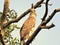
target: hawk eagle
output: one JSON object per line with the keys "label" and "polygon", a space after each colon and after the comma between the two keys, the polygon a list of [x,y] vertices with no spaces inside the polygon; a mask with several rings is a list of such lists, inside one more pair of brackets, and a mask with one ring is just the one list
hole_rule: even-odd
{"label": "hawk eagle", "polygon": [[37,15],[33,6],[33,4],[30,10],[30,14],[28,18],[24,23],[20,31],[20,33],[21,41],[26,42],[31,36],[34,31],[35,26],[36,22],[36,19]]}

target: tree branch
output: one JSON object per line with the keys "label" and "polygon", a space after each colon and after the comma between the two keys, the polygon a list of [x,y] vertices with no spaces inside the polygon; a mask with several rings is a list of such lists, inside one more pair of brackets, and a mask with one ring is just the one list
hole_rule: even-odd
{"label": "tree branch", "polygon": [[46,24],[53,18],[53,16],[58,12],[60,12],[60,8],[57,9],[56,8],[48,18],[47,17]]}
{"label": "tree branch", "polygon": [[9,10],[9,6],[10,0],[4,0],[4,6],[3,13],[1,18],[1,22],[5,22],[4,21],[6,18],[7,14]]}
{"label": "tree branch", "polygon": [[[47,4],[50,6],[52,6],[52,4]],[[44,1],[42,4],[46,4]]]}
{"label": "tree branch", "polygon": [[3,38],[4,34],[3,36],[4,32],[2,34],[3,29],[3,25],[8,22],[5,21],[7,21],[6,18],[9,8],[9,4],[10,0],[4,0],[4,6],[3,13],[1,17],[1,21],[0,25],[1,23],[0,28],[1,28],[0,31],[0,38],[2,45],[5,45],[5,43]]}
{"label": "tree branch", "polygon": [[48,26],[40,26],[42,30],[43,29],[49,29],[54,27],[55,26],[52,22],[52,24]]}
{"label": "tree branch", "polygon": [[45,13],[42,20],[43,22],[47,16],[48,12],[48,1],[50,0],[47,0],[45,5],[46,11],[45,9]]}
{"label": "tree branch", "polygon": [[3,45],[5,45],[2,34],[0,34],[0,40],[2,44]]}
{"label": "tree branch", "polygon": [[[4,28],[11,24],[12,23],[13,23],[17,22],[30,12],[30,9],[28,9],[28,10],[21,14],[22,15],[17,18],[10,21],[3,26]],[[41,0],[37,2],[34,6],[35,9],[39,7],[40,4],[41,6],[41,3],[45,0]]]}

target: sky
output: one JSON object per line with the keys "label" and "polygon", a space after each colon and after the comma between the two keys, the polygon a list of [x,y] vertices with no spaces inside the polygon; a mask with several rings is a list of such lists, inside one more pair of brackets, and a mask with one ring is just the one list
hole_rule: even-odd
{"label": "sky", "polygon": [[[59,12],[56,14],[55,15],[53,18],[47,25],[51,25],[49,24],[54,23],[55,25],[55,27],[48,30],[49,29],[42,29],[35,38],[31,44],[32,45],[60,45],[60,20],[59,22],[60,16],[60,12]],[[21,14],[25,11],[30,8],[32,3],[34,4],[40,0],[11,0],[10,3],[10,7],[8,8],[12,9],[16,10],[16,11],[18,14],[19,17],[20,15]],[[42,6],[42,7],[36,9],[37,14],[37,18],[35,19],[37,19],[36,24],[36,29],[37,27],[41,22],[41,18],[43,17],[45,11],[45,7],[43,3]],[[59,8],[60,8],[60,0],[50,0],[49,3],[50,4],[52,4],[52,6],[49,6],[49,10],[47,18],[54,10],[54,9]],[[17,37],[19,39],[20,38],[19,35],[19,30],[15,29],[12,33],[13,38],[14,37]],[[17,25],[21,27],[23,23],[27,18],[29,15],[26,16],[19,21]],[[3,11],[4,0],[0,0],[0,11],[4,12]]]}

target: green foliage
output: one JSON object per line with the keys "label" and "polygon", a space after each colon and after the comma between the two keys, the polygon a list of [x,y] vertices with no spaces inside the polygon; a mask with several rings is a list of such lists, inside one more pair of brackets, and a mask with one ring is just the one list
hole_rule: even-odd
{"label": "green foliage", "polygon": [[[17,26],[19,25],[17,25],[13,23],[11,24],[7,27],[5,29],[4,39],[7,44],[10,45],[20,45],[20,43],[18,39],[14,38],[11,36],[11,32],[14,31],[15,27],[16,29],[20,29],[21,28]],[[7,19],[6,17],[7,22],[7,24],[10,20],[18,18],[17,17],[17,12],[14,10],[9,10],[8,14],[7,15]],[[1,23],[1,17],[3,13],[1,11],[0,13],[0,25]],[[1,42],[0,44],[1,45]]]}
{"label": "green foliage", "polygon": [[19,45],[20,43],[18,39],[15,38],[11,40],[9,44],[15,45]]}
{"label": "green foliage", "polygon": [[10,38],[6,41],[9,43],[6,44],[11,45],[20,45],[20,41],[19,40],[15,38],[13,39],[14,38]]}
{"label": "green foliage", "polygon": [[0,41],[0,45],[3,45],[1,43]]}
{"label": "green foliage", "polygon": [[1,11],[0,13],[0,26],[1,24],[1,17],[3,13]]}
{"label": "green foliage", "polygon": [[17,12],[13,9],[14,10],[9,10],[8,15],[7,13],[8,18],[12,19],[16,19],[17,17]]}

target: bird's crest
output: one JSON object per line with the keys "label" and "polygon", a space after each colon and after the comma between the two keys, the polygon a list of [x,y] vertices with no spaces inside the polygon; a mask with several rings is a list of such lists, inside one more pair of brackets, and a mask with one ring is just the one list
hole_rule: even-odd
{"label": "bird's crest", "polygon": [[30,11],[35,11],[33,4],[34,3],[32,3]]}
{"label": "bird's crest", "polygon": [[35,11],[33,3],[32,3],[30,11],[30,15],[32,15],[37,16],[36,11]]}
{"label": "bird's crest", "polygon": [[34,7],[32,2],[31,8],[35,8]]}

